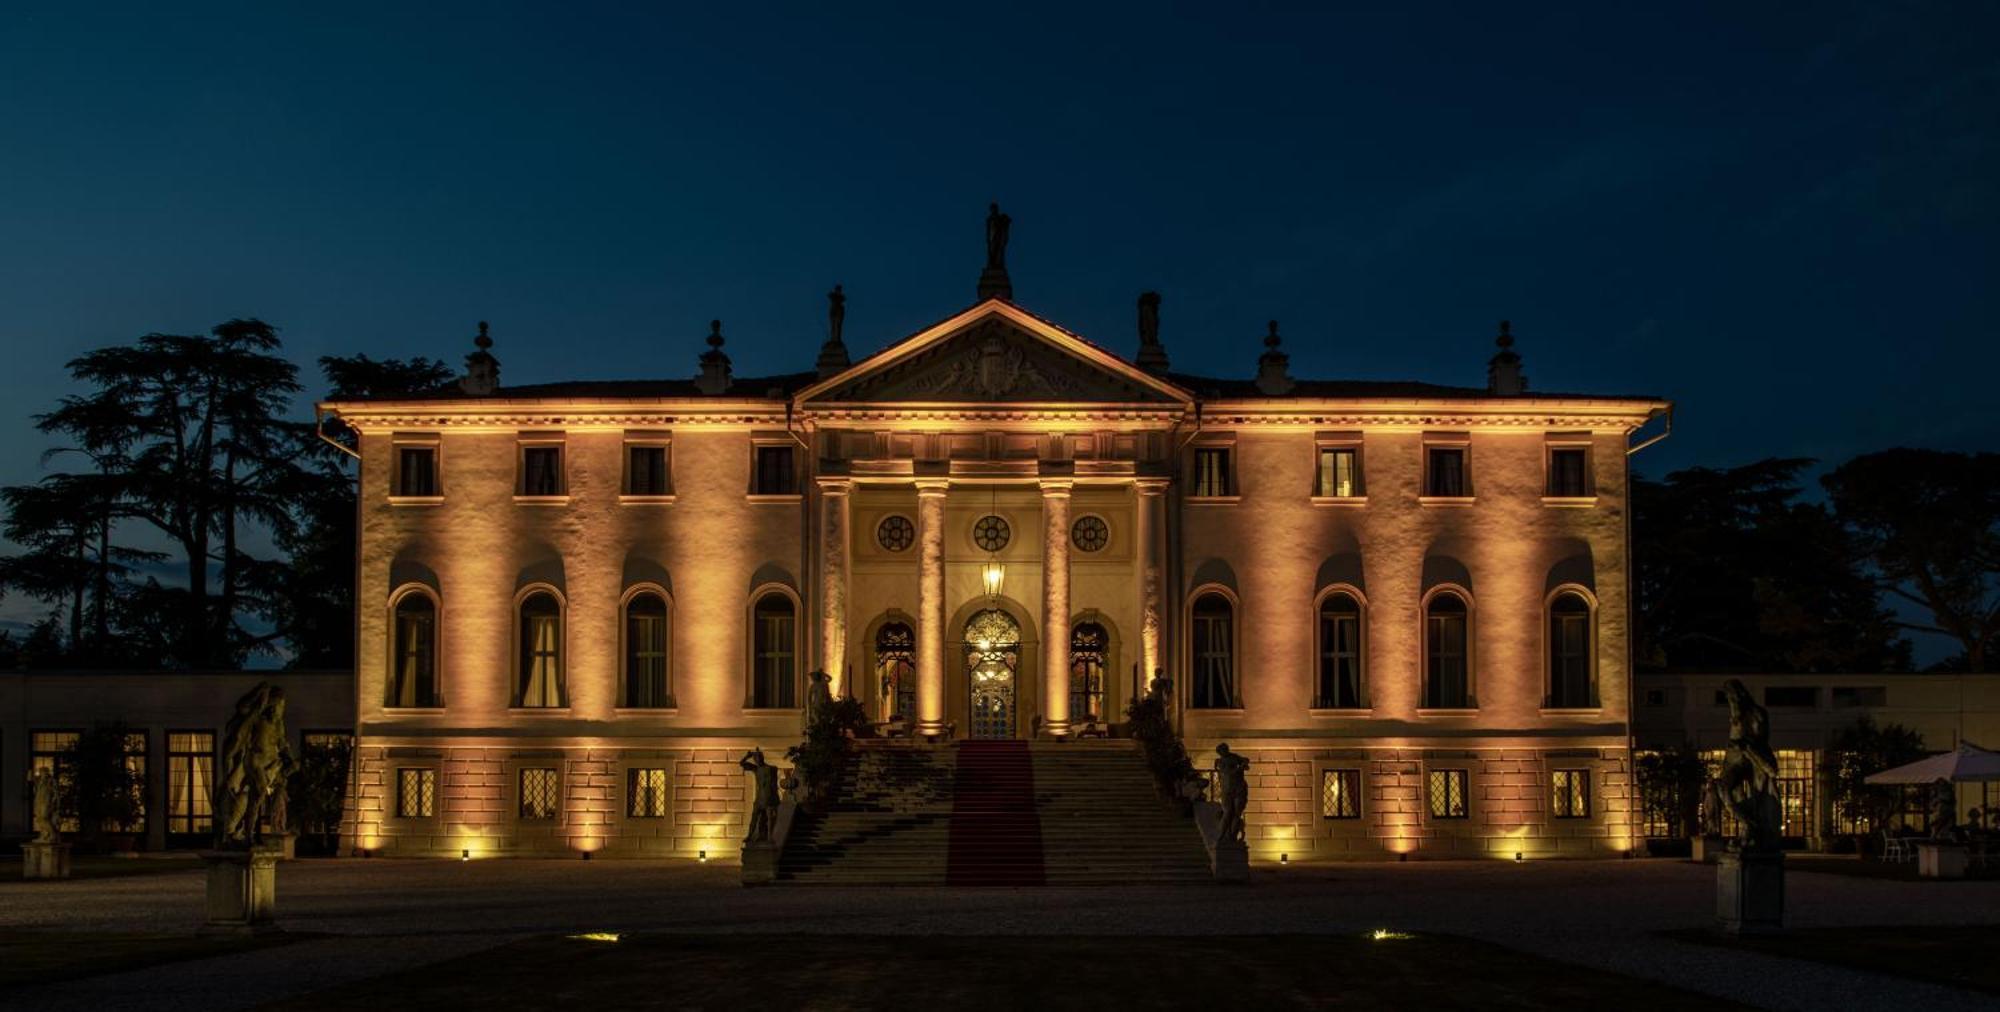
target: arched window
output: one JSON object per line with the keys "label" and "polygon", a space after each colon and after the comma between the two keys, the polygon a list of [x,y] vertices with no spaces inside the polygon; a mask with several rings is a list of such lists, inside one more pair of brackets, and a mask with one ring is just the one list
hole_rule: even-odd
{"label": "arched window", "polygon": [[916,716],[916,687],[913,631],[906,622],[886,622],[878,629],[875,640],[875,666],[879,688],[878,699],[884,720],[914,720]]}
{"label": "arched window", "polygon": [[636,592],[628,599],[625,610],[623,706],[629,708],[660,708],[673,706],[669,689],[669,648],[670,636],[668,603],[662,594],[649,590]]}
{"label": "arched window", "polygon": [[765,593],[757,599],[753,609],[753,666],[750,704],[752,708],[791,708],[796,706],[796,611],[790,596],[776,590]]}
{"label": "arched window", "polygon": [[393,619],[393,657],[387,685],[385,705],[391,707],[423,708],[439,706],[437,658],[437,609],[435,600],[427,593],[413,589],[403,593],[394,606]]}
{"label": "arched window", "polygon": [[1075,625],[1072,630],[1069,717],[1072,723],[1104,720],[1104,686],[1109,635],[1101,624],[1094,622],[1083,622]]}
{"label": "arched window", "polygon": [[567,705],[564,669],[561,603],[551,591],[537,590],[524,597],[519,605],[517,670],[518,674],[514,705],[523,708],[560,708]]}
{"label": "arched window", "polygon": [[1313,706],[1317,708],[1338,708],[1355,709],[1364,707],[1363,685],[1362,614],[1360,603],[1354,595],[1344,591],[1331,591],[1322,598],[1318,610],[1319,659]]}
{"label": "arched window", "polygon": [[1194,673],[1191,702],[1193,708],[1233,708],[1238,706],[1235,680],[1233,610],[1229,599],[1222,594],[1212,592],[1201,595],[1193,604],[1191,629]]}
{"label": "arched window", "polygon": [[1576,591],[1562,591],[1552,599],[1548,608],[1548,635],[1547,644],[1548,688],[1546,705],[1551,708],[1588,708],[1596,705],[1592,658],[1592,613],[1589,601]]}
{"label": "arched window", "polygon": [[1469,608],[1465,599],[1454,591],[1441,591],[1431,597],[1426,606],[1426,673],[1423,707],[1439,709],[1471,708],[1468,649]]}

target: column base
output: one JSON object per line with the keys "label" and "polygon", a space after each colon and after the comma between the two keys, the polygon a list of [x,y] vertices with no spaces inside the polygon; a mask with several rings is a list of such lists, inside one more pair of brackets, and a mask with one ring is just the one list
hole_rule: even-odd
{"label": "column base", "polygon": [[1071,723],[1067,721],[1044,721],[1040,728],[1041,735],[1045,737],[1061,739],[1067,738],[1072,734],[1074,729]]}
{"label": "column base", "polygon": [[66,843],[30,841],[22,845],[22,876],[24,880],[56,880],[69,878],[71,870],[71,845]]}
{"label": "column base", "polygon": [[205,933],[259,933],[279,930],[275,922],[275,870],[280,851],[276,848],[261,847],[251,850],[213,850],[200,852],[206,870],[206,916],[201,931]]}
{"label": "column base", "polygon": [[951,736],[951,729],[947,722],[940,720],[932,721],[920,720],[915,723],[915,733],[919,736],[932,741],[943,739],[948,740]]}

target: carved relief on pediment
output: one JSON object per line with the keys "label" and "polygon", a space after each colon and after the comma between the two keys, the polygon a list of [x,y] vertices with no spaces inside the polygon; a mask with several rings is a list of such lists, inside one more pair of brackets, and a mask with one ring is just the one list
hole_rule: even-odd
{"label": "carved relief on pediment", "polygon": [[839,402],[876,401],[1008,402],[1069,401],[1135,402],[1164,400],[1157,392],[1106,371],[1003,322],[989,319],[913,357],[827,393],[820,399]]}

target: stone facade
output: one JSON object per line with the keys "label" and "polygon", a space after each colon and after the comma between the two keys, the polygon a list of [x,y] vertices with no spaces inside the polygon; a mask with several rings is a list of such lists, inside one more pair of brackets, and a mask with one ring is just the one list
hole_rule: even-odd
{"label": "stone facade", "polygon": [[[990,299],[841,370],[736,378],[717,329],[702,364],[707,381],[556,384],[320,405],[359,434],[361,521],[356,697],[361,759],[349,837],[371,853],[733,854],[747,799],[736,758],[754,744],[775,757],[799,737],[805,671],[828,670],[836,691],[923,734],[1058,735],[1119,716],[1157,673],[1174,679],[1176,720],[1197,757],[1226,740],[1253,760],[1252,858],[1613,853],[1630,847],[1626,456],[1634,432],[1668,410],[1665,402],[1410,384],[1292,380],[1273,329],[1257,382],[1149,372],[1001,299]],[[1425,707],[1427,602],[1444,591],[1464,601],[1466,700]],[[1357,604],[1361,699],[1321,707],[1320,601],[1337,589]],[[1548,706],[1550,601],[1560,591],[1587,603],[1589,699]],[[625,610],[638,593],[667,601],[666,697],[629,706],[637,630]],[[1329,766],[1361,770],[1359,817],[1323,818],[1320,776]],[[1226,645],[1234,686],[1226,699],[1201,698],[1197,635]],[[1443,763],[1464,772],[1464,817],[1432,818],[1425,778]],[[668,769],[673,799],[666,814],[635,819],[633,769]],[[522,768],[558,770],[562,800],[552,817],[524,816]],[[399,817],[399,769],[437,770],[431,815]],[[1355,450],[1359,488],[1320,488],[1321,450]],[[1433,495],[1425,463],[1440,449],[1465,462],[1470,485]],[[1549,812],[1557,769],[1586,771],[1582,815]],[[561,676],[560,705],[520,706],[530,663]],[[670,483],[635,487],[636,447],[663,447]],[[425,659],[413,661],[400,602],[432,610]],[[1551,485],[1555,449],[1582,453],[1581,489]],[[558,483],[530,489],[529,453],[558,449]],[[435,706],[398,695],[409,671],[435,670]],[[1090,636],[1100,697],[1075,696],[1081,646]],[[1227,601],[1227,636],[1195,617],[1198,599]],[[532,597],[560,619],[544,639],[524,608]],[[759,675],[784,669],[790,694]]]}

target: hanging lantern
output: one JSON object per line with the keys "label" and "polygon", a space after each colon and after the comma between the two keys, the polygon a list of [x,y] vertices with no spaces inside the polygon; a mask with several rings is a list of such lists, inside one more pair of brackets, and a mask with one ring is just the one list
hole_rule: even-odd
{"label": "hanging lantern", "polygon": [[981,568],[981,578],[986,594],[993,599],[999,597],[1004,583],[1005,565],[996,560],[990,559]]}

